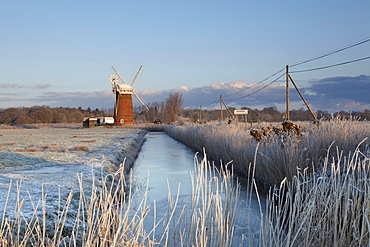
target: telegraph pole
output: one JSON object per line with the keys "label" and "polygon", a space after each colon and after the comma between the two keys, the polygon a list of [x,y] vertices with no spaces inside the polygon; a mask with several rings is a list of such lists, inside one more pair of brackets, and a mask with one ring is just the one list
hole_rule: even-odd
{"label": "telegraph pole", "polygon": [[223,119],[222,106],[222,95],[220,95],[220,118],[221,122]]}
{"label": "telegraph pole", "polygon": [[305,104],[310,113],[316,122],[318,121],[316,116],[311,109],[308,104],[304,97],[298,88],[294,81],[290,75],[288,75],[289,78],[292,83],[296,89],[302,100]]}
{"label": "telegraph pole", "polygon": [[286,65],[286,120],[290,120],[289,105],[289,67],[290,66]]}
{"label": "telegraph pole", "polygon": [[201,113],[202,115],[202,105],[200,105],[199,116],[199,122],[201,123],[202,122],[202,118]]}

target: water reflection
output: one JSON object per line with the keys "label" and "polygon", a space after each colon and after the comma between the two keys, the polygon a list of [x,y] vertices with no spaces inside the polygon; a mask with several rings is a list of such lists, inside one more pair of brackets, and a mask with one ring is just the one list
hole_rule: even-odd
{"label": "water reflection", "polygon": [[171,194],[177,194],[177,190],[180,183],[180,194],[191,194],[191,186],[190,171],[194,170],[194,159],[195,153],[189,148],[173,139],[164,133],[160,132],[151,132],[147,134],[147,140],[142,147],[142,149],[136,161],[135,162],[133,171],[136,182],[135,184],[139,184],[142,188],[138,191],[143,193],[148,182],[149,193],[148,191],[147,203],[151,204],[154,200],[158,201],[167,198],[168,194],[168,186],[171,190]]}
{"label": "water reflection", "polygon": [[[164,133],[159,132],[147,133],[147,140],[142,147],[142,149],[134,165],[133,172],[137,191],[133,201],[133,205],[134,209],[138,209],[143,198],[145,198],[144,194],[148,182],[148,192],[146,204],[151,206],[155,200],[156,210],[151,210],[151,214],[146,217],[147,227],[147,232],[151,230],[153,219],[155,216],[159,219],[166,214],[168,205],[168,189],[171,188],[171,195],[175,196],[180,183],[180,198],[178,204],[179,209],[186,205],[190,206],[191,184],[190,172],[194,170],[194,159],[195,153],[191,149],[168,136]],[[253,235],[258,236],[261,217],[260,210],[264,211],[265,205],[263,199],[260,205],[255,194],[250,195],[245,186],[242,186],[238,204],[238,216],[234,223],[233,246],[246,246],[249,233]],[[157,233],[162,232],[157,228]],[[153,214],[156,211],[156,216]]]}

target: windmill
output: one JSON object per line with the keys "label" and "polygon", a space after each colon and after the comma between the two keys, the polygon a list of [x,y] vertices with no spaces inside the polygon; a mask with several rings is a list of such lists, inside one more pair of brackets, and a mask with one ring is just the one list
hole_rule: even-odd
{"label": "windmill", "polygon": [[[132,99],[132,95],[133,93],[136,97],[143,105],[147,110],[150,110],[148,106],[133,89],[133,86],[139,75],[141,71],[143,66],[141,64],[133,79],[129,85],[113,66],[112,67],[115,73],[110,76],[110,82],[112,85],[112,90],[115,96],[114,117],[114,123],[121,125],[134,125],[134,119]],[[123,83],[118,83],[120,79]]]}

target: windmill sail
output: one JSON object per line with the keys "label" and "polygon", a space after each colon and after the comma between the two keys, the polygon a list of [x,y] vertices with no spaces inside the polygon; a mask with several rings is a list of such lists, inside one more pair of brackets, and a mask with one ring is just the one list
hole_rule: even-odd
{"label": "windmill sail", "polygon": [[133,85],[136,81],[138,77],[143,66],[141,64],[136,74],[131,83],[131,86],[133,86]]}
{"label": "windmill sail", "polygon": [[[132,84],[128,84],[115,68],[112,66],[113,71],[114,70],[115,74],[111,74],[110,81],[112,85],[112,90],[115,95],[114,116],[114,120],[116,124],[125,125],[130,125],[134,124],[134,118],[132,102],[132,94],[134,94],[141,104],[143,104],[146,109],[149,110],[148,106],[145,102],[134,90],[132,86],[136,81],[141,71],[143,66],[141,65],[135,75],[131,83]],[[119,83],[119,79],[123,82],[124,83]]]}
{"label": "windmill sail", "polygon": [[134,91],[133,92],[133,93],[142,105],[148,110],[149,110],[149,107],[147,103]]}

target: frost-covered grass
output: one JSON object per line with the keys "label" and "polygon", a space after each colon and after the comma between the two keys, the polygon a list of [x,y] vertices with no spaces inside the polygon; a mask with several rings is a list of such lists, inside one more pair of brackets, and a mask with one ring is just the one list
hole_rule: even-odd
{"label": "frost-covered grass", "polygon": [[[244,223],[250,231],[240,232],[236,225],[242,215],[249,214],[248,209],[241,210],[241,204],[251,207],[251,198],[241,199],[236,181],[231,172],[225,169],[211,169],[206,154],[204,159],[195,161],[195,172],[191,174],[192,182],[192,192],[189,198],[175,196],[170,192],[166,204],[147,204],[145,193],[137,207],[133,205],[135,194],[125,182],[124,165],[114,175],[103,172],[100,179],[86,180],[82,173],[78,177],[79,186],[70,188],[68,193],[61,189],[56,200],[50,197],[48,186],[38,186],[38,194],[28,196],[24,191],[28,189],[15,182],[9,185],[9,192],[6,197],[0,227],[0,243],[4,246],[369,246],[370,182],[370,163],[367,140],[361,141],[368,131],[361,122],[333,122],[323,124],[318,127],[305,127],[302,139],[280,139],[276,138],[258,143],[246,134],[244,138],[251,148],[251,161],[246,164],[244,173],[248,178],[248,191],[255,191],[259,200],[266,200],[266,208],[260,208],[260,217],[249,217]],[[300,143],[310,144],[310,140],[319,140],[320,138],[328,144],[322,144],[323,151],[316,157],[312,158],[307,166],[292,169],[291,177],[286,176],[267,191],[265,199],[259,196],[259,189],[257,185],[262,179],[256,175],[266,174],[267,179],[273,171],[259,171],[264,155],[278,155],[268,149],[278,149],[287,162],[294,159],[283,156],[288,155],[298,146],[297,152],[303,148]],[[225,126],[234,138],[221,136],[221,131],[214,130],[209,126],[187,126],[189,131],[186,138],[191,138],[194,133],[212,133],[216,139],[205,135],[198,139],[209,146],[198,146],[218,148],[220,144],[211,141],[221,141],[222,147],[213,157],[223,151],[235,148],[226,145],[228,140],[242,142],[241,133],[246,132],[245,128]],[[352,131],[350,137],[345,138],[339,133],[328,133],[326,138],[320,137],[316,130],[333,130],[332,126],[342,131]],[[351,140],[346,143],[333,142],[332,137],[336,139]],[[99,143],[99,139],[94,135],[95,142],[87,143],[93,145]],[[30,212],[24,205],[31,202],[32,208]],[[314,145],[309,144],[307,148],[313,149]],[[235,162],[234,169],[240,169],[235,166],[239,163]]]}
{"label": "frost-covered grass", "polygon": [[302,136],[287,135],[268,137],[259,143],[249,135],[249,126],[236,126],[219,123],[204,125],[194,125],[168,126],[165,131],[172,136],[196,150],[206,149],[207,153],[215,160],[222,160],[226,162],[232,162],[237,173],[248,178],[257,193],[262,190],[266,197],[266,212],[261,207],[260,233],[250,232],[247,246],[369,246],[370,232],[370,186],[369,179],[370,159],[369,140],[370,132],[369,123],[352,120],[344,120],[334,119],[316,126],[305,123],[299,123],[302,127]]}
{"label": "frost-covered grass", "polygon": [[[367,138],[359,148],[364,152],[369,152],[370,136],[370,123],[353,120],[348,120],[332,119],[331,121],[323,122],[319,125],[313,125],[307,122],[298,122],[301,127],[302,135],[298,136],[292,135],[273,135],[258,143],[250,134],[250,125],[238,124],[240,125],[229,125],[225,122],[202,125],[190,125],[192,124],[166,126],[165,131],[169,135],[197,151],[201,151],[205,149],[208,155],[214,160],[222,160],[226,162],[232,161],[236,174],[247,177],[250,164],[256,163],[255,177],[260,188],[266,191],[272,186],[278,184],[286,178],[290,181],[298,172],[308,168],[311,172],[315,168],[319,170],[326,156],[328,147],[334,142],[332,150],[338,149],[344,153],[354,150],[361,141]],[[253,128],[265,127],[270,124],[261,122],[259,126],[254,125]],[[273,124],[277,126],[280,124]]]}
{"label": "frost-covered grass", "polygon": [[[109,166],[111,162],[115,165],[119,164],[123,161],[123,157],[119,157],[121,152],[126,156],[131,156],[127,152],[137,139],[142,130],[136,130],[98,127],[100,128],[82,129],[54,128],[30,129],[0,129],[0,153],[2,154],[0,158],[0,168],[17,166],[20,170],[25,165],[31,166],[74,164],[78,163],[91,165],[93,163],[100,166],[103,165]],[[21,158],[24,158],[24,162],[22,162]]]}
{"label": "frost-covered grass", "polygon": [[261,230],[257,242],[250,243],[251,246],[369,246],[370,242],[370,170],[370,158],[357,149],[346,156],[338,151],[336,156],[330,158],[328,154],[323,163],[321,171],[310,172],[306,170],[299,171],[290,181],[286,179],[270,191],[266,199],[267,203],[266,214],[261,221]]}
{"label": "frost-covered grass", "polygon": [[[180,198],[169,193],[168,202],[166,206],[166,214],[156,217],[158,210],[155,205],[146,205],[146,196],[143,197],[138,207],[134,208],[132,203],[135,196],[130,190],[126,190],[125,177],[120,168],[115,175],[107,175],[93,183],[88,191],[81,176],[79,176],[79,190],[73,190],[67,195],[61,195],[57,202],[48,201],[47,196],[43,189],[40,191],[41,198],[33,202],[33,212],[30,217],[25,217],[22,205],[24,201],[21,194],[22,187],[17,183],[17,199],[11,211],[7,210],[9,202],[10,192],[8,195],[4,209],[0,226],[0,245],[5,246],[231,246],[233,239],[234,222],[237,215],[237,208],[239,188],[233,186],[233,175],[227,170],[213,170],[205,159],[197,161],[195,172],[191,174],[193,185],[192,193],[182,206],[179,202]],[[147,221],[146,219],[150,213],[154,214],[153,221]],[[51,203],[54,210],[49,209]],[[12,190],[11,184],[8,191]]]}
{"label": "frost-covered grass", "polygon": [[[50,201],[44,189],[40,188],[40,199],[32,200],[34,205],[32,214],[24,214],[23,204],[26,199],[21,196],[22,186],[10,185],[10,192],[14,186],[17,192],[17,199],[11,207],[8,194],[2,216],[0,227],[0,242],[2,246],[262,246],[369,246],[370,213],[369,178],[370,159],[357,149],[346,157],[339,153],[335,158],[325,157],[323,164],[323,170],[309,174],[308,170],[301,171],[289,181],[286,179],[269,191],[266,200],[266,209],[261,208],[259,220],[251,217],[243,223],[250,229],[236,236],[236,223],[242,214],[248,214],[248,208],[244,213],[240,208],[241,204],[251,205],[250,198],[241,201],[238,187],[232,173],[226,169],[212,169],[207,159],[195,160],[195,171],[191,173],[192,183],[192,193],[187,197],[179,197],[169,192],[168,201],[164,204],[146,204],[146,192],[138,205],[134,208],[135,192],[127,189],[122,167],[115,175],[104,175],[87,186],[81,174],[78,178],[80,188],[71,190],[69,194],[61,194],[57,201]],[[250,190],[256,190],[258,200],[264,200],[259,197],[253,174],[255,166],[251,166]],[[257,224],[258,230],[254,230]]]}
{"label": "frost-covered grass", "polygon": [[[132,164],[143,141],[146,131],[138,130],[98,128],[88,129],[51,128],[49,129],[0,129],[0,198],[0,210],[4,209],[7,202],[7,212],[14,212],[18,198],[23,198],[21,203],[22,209],[22,217],[29,219],[33,217],[35,204],[32,200],[37,202],[42,200],[42,193],[46,194],[47,210],[47,216],[53,216],[56,211],[59,198],[66,199],[71,189],[76,190],[80,186],[75,174],[80,174],[86,185],[85,190],[91,189],[94,174],[100,174],[103,170],[106,174],[116,171],[120,163],[126,160],[126,173]],[[69,212],[74,212],[76,198],[73,198]],[[8,188],[10,183],[14,184],[8,195]],[[17,191],[16,183],[23,188]]]}

